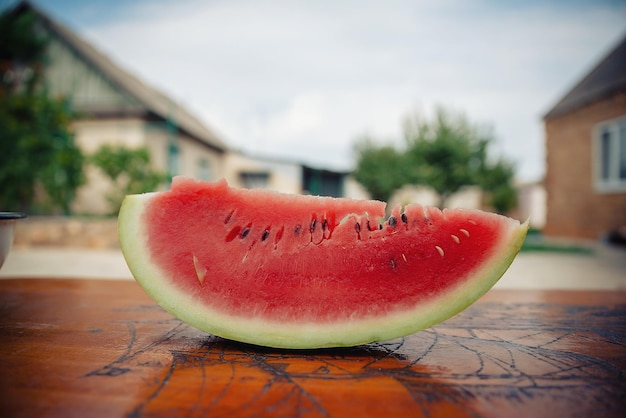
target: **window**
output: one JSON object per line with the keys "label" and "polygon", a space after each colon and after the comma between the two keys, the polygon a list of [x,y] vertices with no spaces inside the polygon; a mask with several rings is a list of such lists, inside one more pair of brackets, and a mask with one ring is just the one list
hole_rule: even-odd
{"label": "window", "polygon": [[304,166],[303,169],[303,189],[308,193],[314,195],[338,197],[342,197],[345,174],[326,170],[322,170]]}
{"label": "window", "polygon": [[241,172],[240,177],[243,184],[243,187],[248,188],[267,188],[269,181],[269,173],[265,172]]}
{"label": "window", "polygon": [[167,167],[169,175],[172,176],[179,174],[179,154],[180,154],[178,146],[174,142],[169,142],[167,150]]}
{"label": "window", "polygon": [[210,181],[211,179],[211,172],[210,165],[208,160],[204,158],[202,158],[198,160],[198,179],[205,181]]}
{"label": "window", "polygon": [[595,143],[595,159],[596,187],[599,191],[608,192],[617,192],[622,191],[626,192],[626,117],[601,124],[596,128]]}

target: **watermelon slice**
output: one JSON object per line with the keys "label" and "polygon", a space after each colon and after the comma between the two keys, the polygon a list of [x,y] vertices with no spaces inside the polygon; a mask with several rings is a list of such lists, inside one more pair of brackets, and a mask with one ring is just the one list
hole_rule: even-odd
{"label": "watermelon slice", "polygon": [[265,346],[288,348],[310,348],[348,346],[390,339],[414,333],[446,319],[463,310],[491,288],[504,273],[520,249],[527,231],[527,225],[506,217],[481,211],[447,210],[410,205],[402,212],[396,207],[384,222],[385,206],[383,202],[281,194],[269,191],[230,188],[224,180],[211,184],[177,176],[169,191],[126,196],[121,208],[118,225],[121,247],[127,263],[136,280],[154,300],[173,315],[201,330],[229,339]]}

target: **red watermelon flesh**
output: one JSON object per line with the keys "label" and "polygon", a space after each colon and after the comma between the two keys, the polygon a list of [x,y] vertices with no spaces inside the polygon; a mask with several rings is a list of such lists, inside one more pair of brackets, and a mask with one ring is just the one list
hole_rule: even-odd
{"label": "red watermelon flesh", "polygon": [[179,177],[174,180],[170,191],[128,196],[121,209],[119,222],[120,242],[128,264],[136,279],[152,297],[168,311],[202,330],[236,340],[275,347],[302,348],[355,345],[407,335],[446,319],[468,306],[493,286],[506,270],[519,250],[528,227],[509,218],[481,211],[447,210],[410,205],[402,212],[396,207],[384,222],[385,204],[381,202],[281,194],[264,190],[231,189],[225,182],[207,183]]}

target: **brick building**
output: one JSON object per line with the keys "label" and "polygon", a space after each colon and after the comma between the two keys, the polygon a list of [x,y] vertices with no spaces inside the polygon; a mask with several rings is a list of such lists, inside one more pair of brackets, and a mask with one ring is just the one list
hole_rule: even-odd
{"label": "brick building", "polygon": [[546,139],[546,172],[545,185],[547,193],[547,209],[545,235],[586,239],[601,239],[626,227],[626,37],[612,50],[544,116]]}

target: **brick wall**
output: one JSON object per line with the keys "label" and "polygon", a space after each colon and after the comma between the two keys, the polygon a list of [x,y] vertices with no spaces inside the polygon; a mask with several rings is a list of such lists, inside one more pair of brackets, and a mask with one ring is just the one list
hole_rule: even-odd
{"label": "brick wall", "polygon": [[546,172],[545,185],[547,193],[547,208],[545,234],[557,237],[586,238],[595,239],[602,238],[610,231],[626,225],[626,193],[599,193],[594,188],[593,129],[598,123],[626,115],[626,92],[616,95],[606,100],[594,103],[565,115],[545,120],[546,142]]}

